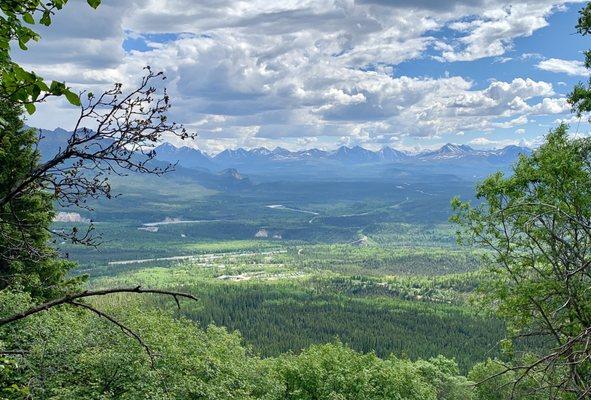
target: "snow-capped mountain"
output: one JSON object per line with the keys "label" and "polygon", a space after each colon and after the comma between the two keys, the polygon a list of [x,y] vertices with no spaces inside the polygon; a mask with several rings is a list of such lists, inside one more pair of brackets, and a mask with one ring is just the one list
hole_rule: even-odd
{"label": "snow-capped mountain", "polygon": [[179,148],[169,143],[164,143],[155,149],[157,159],[171,163],[177,163],[186,168],[196,168],[198,169],[202,168],[209,169],[215,166],[214,164],[209,156],[200,150],[184,146]]}
{"label": "snow-capped mountain", "polygon": [[341,146],[334,152],[330,156],[330,158],[343,162],[350,163],[366,163],[375,162],[379,161],[379,155],[375,152],[366,149],[360,146],[355,146],[351,148],[345,146]]}
{"label": "snow-capped mountain", "polygon": [[520,154],[527,155],[531,154],[532,150],[528,148],[514,145],[510,145],[501,149],[489,151],[491,157],[496,157],[500,160],[504,160],[509,162],[518,158]]}
{"label": "snow-capped mountain", "polygon": [[531,149],[514,145],[507,146],[501,149],[489,150],[478,150],[466,145],[460,145],[448,143],[437,150],[419,153],[416,158],[421,160],[438,161],[469,160],[487,160],[493,162],[510,162],[516,160],[520,154],[531,154]]}
{"label": "snow-capped mountain", "polygon": [[298,159],[322,159],[326,158],[329,153],[323,150],[312,148],[314,149],[302,150],[291,154],[293,154]]}
{"label": "snow-capped mountain", "polygon": [[[372,167],[379,165],[396,165],[403,169],[414,165],[423,168],[435,168],[453,173],[460,168],[468,170],[472,168],[478,169],[484,166],[488,172],[500,167],[505,167],[517,160],[519,154],[530,154],[532,150],[524,147],[512,145],[500,149],[484,150],[475,149],[469,146],[449,143],[435,150],[412,154],[389,147],[374,151],[358,146],[350,147],[342,146],[332,151],[327,151],[315,148],[293,151],[278,146],[271,150],[264,147],[249,149],[242,148],[225,150],[213,156],[195,148],[187,147],[177,147],[167,142],[155,148],[156,160],[171,163],[178,163],[179,167],[196,170],[207,170],[213,173],[229,169],[237,169],[248,173],[265,174],[270,171],[288,173],[296,171],[332,168],[337,171],[346,171],[349,167],[357,169],[364,166]],[[40,150],[43,157],[52,156],[66,143],[70,133],[62,129],[41,132],[45,138],[40,143]]]}
{"label": "snow-capped mountain", "polygon": [[242,162],[249,159],[250,155],[250,152],[242,148],[237,149],[227,149],[217,154],[213,159],[216,163],[225,164],[229,164]]}
{"label": "snow-capped mountain", "polygon": [[492,163],[509,163],[517,158],[519,154],[528,154],[532,152],[528,148],[511,145],[501,149],[491,150],[478,150],[466,145],[461,145],[448,143],[439,149],[413,154],[387,147],[374,151],[358,146],[350,147],[342,146],[333,151],[326,151],[314,148],[306,150],[294,151],[279,147],[272,150],[262,147],[247,150],[243,148],[225,150],[212,157],[199,150],[186,147],[177,148],[169,144],[164,144],[156,149],[158,159],[169,162],[178,162],[182,166],[188,168],[208,168],[214,170],[218,170],[243,166],[251,166],[278,165],[296,162],[336,162],[345,166],[350,165],[385,163],[450,162],[476,160],[485,160]]}
{"label": "snow-capped mountain", "polygon": [[417,157],[421,159],[428,159],[432,160],[445,159],[456,159],[465,157],[469,156],[478,155],[485,152],[478,151],[467,145],[460,145],[448,143],[436,150],[423,152],[418,154]]}
{"label": "snow-capped mountain", "polygon": [[377,152],[379,160],[388,162],[396,162],[405,160],[409,158],[408,154],[390,147],[384,147]]}

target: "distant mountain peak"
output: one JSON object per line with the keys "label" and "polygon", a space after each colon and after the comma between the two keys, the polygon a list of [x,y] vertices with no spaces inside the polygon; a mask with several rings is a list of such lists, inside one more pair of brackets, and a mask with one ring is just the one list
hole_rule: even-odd
{"label": "distant mountain peak", "polygon": [[259,148],[254,148],[249,151],[252,154],[262,155],[264,156],[268,155],[272,153],[272,151],[264,147],[257,147]]}
{"label": "distant mountain peak", "polygon": [[200,169],[209,169],[213,167],[212,161],[210,156],[198,149],[186,146],[178,147],[170,143],[165,142],[154,149],[158,160],[174,163],[178,163],[181,167]]}
{"label": "distant mountain peak", "polygon": [[404,159],[409,158],[409,155],[404,152],[392,148],[388,146],[384,146],[379,150],[377,154],[378,154],[381,160],[388,161],[399,161]]}
{"label": "distant mountain peak", "polygon": [[224,160],[222,159],[238,159],[243,158],[248,155],[248,151],[242,148],[237,148],[239,149],[226,149],[216,155],[214,159]]}
{"label": "distant mountain peak", "polygon": [[[227,149],[212,158],[203,153],[199,150],[185,147],[179,149],[168,143],[165,143],[157,148],[157,157],[167,161],[181,160],[180,165],[191,168],[196,165],[201,167],[205,164],[207,169],[225,167],[231,169],[225,174],[234,175],[237,179],[240,175],[237,171],[233,172],[235,165],[245,169],[255,165],[260,168],[264,168],[269,165],[285,162],[310,161],[319,162],[323,160],[336,162],[346,165],[381,163],[402,163],[415,161],[422,161],[451,162],[463,160],[481,160],[493,163],[501,163],[510,162],[515,159],[521,154],[531,154],[531,149],[515,145],[509,145],[501,149],[491,150],[479,150],[465,144],[447,143],[436,149],[415,154],[410,154],[385,145],[379,151],[373,151],[358,145],[351,146],[343,145],[332,151],[328,152],[315,148],[293,152],[281,147],[276,147],[272,150],[262,147],[247,150],[243,148],[233,149]],[[161,151],[169,156],[160,158]]]}
{"label": "distant mountain peak", "polygon": [[221,177],[228,179],[233,182],[240,183],[247,183],[247,185],[250,181],[248,177],[242,175],[237,169],[233,168],[229,168],[222,171],[218,174]]}
{"label": "distant mountain peak", "polygon": [[471,147],[467,145],[463,144],[459,144],[447,143],[438,149],[424,152],[418,154],[417,157],[425,159],[445,159],[462,158],[468,156],[472,156],[478,154],[479,152]]}
{"label": "distant mountain peak", "polygon": [[370,162],[374,162],[379,160],[378,154],[370,150],[364,148],[358,145],[350,147],[343,145],[338,148],[337,150],[332,153],[331,158],[344,162],[361,163]]}
{"label": "distant mountain peak", "polygon": [[292,152],[285,148],[277,146],[272,151],[272,153],[277,154],[292,154],[290,153]]}
{"label": "distant mountain peak", "polygon": [[323,158],[327,155],[326,151],[315,148],[311,148],[313,149],[301,150],[294,153],[296,157],[305,158]]}
{"label": "distant mountain peak", "polygon": [[240,180],[245,178],[239,173],[239,172],[237,169],[233,168],[229,168],[220,172],[219,175],[231,176],[232,177]]}
{"label": "distant mountain peak", "polygon": [[169,142],[165,142],[156,147],[156,149],[170,150],[174,150],[178,149],[178,147]]}
{"label": "distant mountain peak", "polygon": [[471,147],[467,145],[463,144],[459,144],[447,143],[439,149],[439,152],[454,153],[460,153],[471,152],[475,150]]}

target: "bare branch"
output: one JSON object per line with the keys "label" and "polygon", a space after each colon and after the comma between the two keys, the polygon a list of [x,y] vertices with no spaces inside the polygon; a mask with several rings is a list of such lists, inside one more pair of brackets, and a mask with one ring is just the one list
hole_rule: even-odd
{"label": "bare branch", "polygon": [[0,319],[0,326],[17,321],[21,320],[30,316],[50,309],[57,306],[65,304],[72,304],[77,300],[84,298],[108,295],[117,293],[156,294],[172,296],[179,306],[178,298],[184,298],[198,301],[198,298],[190,294],[165,290],[151,289],[144,289],[140,286],[129,288],[117,288],[98,290],[88,290],[67,295],[51,301],[43,303],[24,311],[5,318]]}
{"label": "bare branch", "polygon": [[[19,250],[30,245],[25,233],[30,227],[31,221],[19,219],[16,215],[2,214],[21,198],[41,191],[51,194],[57,203],[64,208],[74,207],[92,210],[88,200],[114,197],[109,179],[110,175],[125,175],[129,173],[144,173],[162,175],[174,169],[172,164],[156,164],[154,160],[156,155],[153,149],[163,138],[177,137],[183,140],[193,138],[196,134],[189,133],[180,125],[168,120],[167,114],[171,106],[166,89],[158,89],[165,77],[161,72],[154,72],[146,66],[145,74],[136,88],[125,92],[121,84],[116,84],[110,89],[97,96],[90,93],[82,93],[83,102],[73,131],[56,154],[42,163],[35,163],[29,166],[27,172],[0,193],[0,240],[4,239],[7,247],[13,247],[15,252],[3,252],[0,257],[8,257],[12,254],[26,254]],[[95,246],[100,242],[95,236],[94,228],[91,222],[86,232],[79,232],[76,227],[69,232],[61,231],[51,233],[57,238],[75,244]],[[41,260],[45,255],[36,253],[36,249],[32,247],[26,253],[28,258],[35,261]],[[4,234],[12,230],[23,233],[20,237]],[[44,137],[40,135],[39,140],[43,141]]]}
{"label": "bare branch", "polygon": [[100,317],[104,318],[115,325],[120,328],[123,333],[132,338],[136,340],[145,351],[149,358],[152,369],[156,368],[155,367],[155,357],[149,346],[144,342],[140,335],[136,333],[130,328],[120,322],[113,317],[101,311],[96,308],[84,303],[74,301],[70,301],[69,304],[86,309],[94,313]]}

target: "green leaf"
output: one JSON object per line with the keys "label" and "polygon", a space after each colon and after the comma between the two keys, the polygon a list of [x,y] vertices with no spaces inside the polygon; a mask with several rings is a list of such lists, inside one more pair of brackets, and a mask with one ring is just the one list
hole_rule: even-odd
{"label": "green leaf", "polygon": [[50,90],[49,86],[43,81],[42,80],[38,80],[35,85],[39,87],[41,91],[49,92]]}
{"label": "green leaf", "polygon": [[13,74],[17,79],[22,80],[29,80],[30,78],[30,74],[22,68],[19,66],[15,66],[12,71]]}
{"label": "green leaf", "polygon": [[50,85],[49,90],[52,94],[57,95],[62,95],[66,88],[64,83],[56,81],[52,81]]}
{"label": "green leaf", "polygon": [[30,103],[26,103],[24,106],[28,113],[31,115],[36,111],[36,108],[34,104]]}
{"label": "green leaf", "polygon": [[32,87],[31,92],[31,94],[33,101],[36,101],[38,98],[41,92],[41,88],[37,83]]}
{"label": "green leaf", "polygon": [[64,93],[64,94],[66,98],[72,105],[79,106],[81,105],[80,99],[78,95],[69,90],[65,90]]}
{"label": "green leaf", "polygon": [[35,24],[35,22],[31,14],[30,13],[26,13],[24,14],[23,15],[23,20],[27,23],[31,24]]}
{"label": "green leaf", "polygon": [[46,12],[43,13],[43,15],[40,20],[40,23],[46,26],[49,26],[51,23],[51,18],[50,13],[46,11]]}
{"label": "green leaf", "polygon": [[91,7],[95,9],[101,4],[101,0],[87,0],[87,2]]}

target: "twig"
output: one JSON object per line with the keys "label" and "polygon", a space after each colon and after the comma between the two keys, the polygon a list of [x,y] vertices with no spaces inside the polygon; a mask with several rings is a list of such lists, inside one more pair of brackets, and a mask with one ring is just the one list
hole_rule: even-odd
{"label": "twig", "polygon": [[47,302],[41,304],[19,313],[0,319],[0,326],[20,320],[40,312],[45,311],[57,306],[65,304],[71,304],[76,306],[77,305],[72,303],[76,300],[89,297],[101,296],[118,293],[160,294],[161,295],[172,296],[179,307],[181,306],[177,298],[185,298],[198,301],[198,298],[190,294],[165,290],[151,289],[144,289],[139,286],[129,288],[116,288],[90,291],[92,290],[87,290],[79,293],[69,294],[60,298]]}

